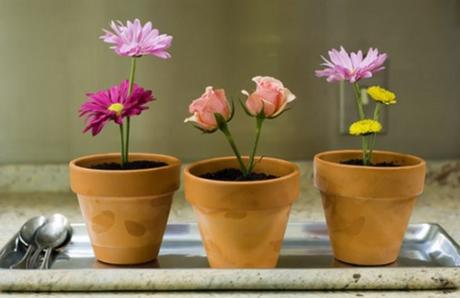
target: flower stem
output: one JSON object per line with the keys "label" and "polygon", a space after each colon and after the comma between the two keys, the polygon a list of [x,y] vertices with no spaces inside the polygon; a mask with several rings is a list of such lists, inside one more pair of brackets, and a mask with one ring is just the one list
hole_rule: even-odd
{"label": "flower stem", "polygon": [[358,83],[356,81],[353,85],[355,91],[355,95],[358,111],[360,119],[361,120],[365,119],[365,115],[363,106],[362,101],[361,94],[361,90]]}
{"label": "flower stem", "polygon": [[363,154],[363,165],[370,165],[369,147],[368,136],[362,136],[362,140]]}
{"label": "flower stem", "polygon": [[123,124],[119,124],[120,129],[121,143],[121,164],[122,168],[124,168],[127,162],[125,159],[124,144],[124,133]]}
{"label": "flower stem", "polygon": [[382,105],[381,103],[377,103],[375,107],[373,119],[377,121],[381,121],[379,120],[380,116],[380,113]]}
{"label": "flower stem", "polygon": [[129,148],[130,130],[130,117],[127,117],[126,126],[126,134],[125,147],[124,152],[125,150],[125,158],[127,164],[129,160]]}
{"label": "flower stem", "polygon": [[[134,88],[134,83],[136,68],[136,62],[137,57],[132,57],[131,60],[131,64],[129,78],[128,96],[132,95],[133,86]],[[124,145],[124,158],[126,163],[128,163],[129,157],[129,151],[130,131],[130,117],[127,117],[126,128],[126,139]]]}
{"label": "flower stem", "polygon": [[[356,81],[353,85],[355,93],[355,97],[357,105],[358,111],[359,116],[361,120],[365,119],[365,115],[361,96],[361,90],[359,85]],[[362,136],[362,149],[363,161],[363,165],[369,165],[368,146],[368,141],[367,136]]]}
{"label": "flower stem", "polygon": [[371,138],[371,142],[369,146],[370,146],[369,149],[369,157],[370,161],[369,162],[371,161],[374,147],[375,145],[376,138],[376,134],[373,134],[369,137]]}
{"label": "flower stem", "polygon": [[261,130],[263,122],[265,119],[265,117],[261,116],[257,116],[256,119],[256,137],[254,145],[253,150],[250,156],[249,163],[247,170],[247,174],[250,174],[252,171],[254,167],[254,159],[256,154],[259,141],[261,133]]}
{"label": "flower stem", "polygon": [[[375,107],[374,112],[373,119],[377,121],[380,121],[380,116],[382,105],[382,104],[378,102]],[[376,138],[376,134],[373,134],[371,137],[370,135],[371,141],[369,149],[369,153],[370,159],[371,159],[373,152],[373,151],[375,144]]]}
{"label": "flower stem", "polygon": [[241,157],[241,155],[238,149],[230,132],[226,123],[224,122],[219,128],[224,134],[226,137],[238,161],[240,166],[240,170],[242,171],[243,175],[243,176],[247,176],[248,172],[246,167]]}
{"label": "flower stem", "polygon": [[367,164],[366,163],[366,153],[365,149],[366,145],[365,142],[366,144],[365,136],[361,136],[362,146],[362,155],[363,165]]}
{"label": "flower stem", "polygon": [[128,95],[131,95],[133,88],[135,76],[136,68],[137,57],[132,57],[131,60],[131,64],[129,78],[129,84]]}

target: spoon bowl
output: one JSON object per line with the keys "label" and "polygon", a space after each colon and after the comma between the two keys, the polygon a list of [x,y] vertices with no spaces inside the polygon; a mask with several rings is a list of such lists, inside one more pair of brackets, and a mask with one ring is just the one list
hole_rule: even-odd
{"label": "spoon bowl", "polygon": [[28,246],[34,243],[34,237],[37,230],[45,224],[47,220],[45,216],[37,216],[30,219],[24,223],[20,230],[19,234],[19,238],[21,242],[27,246]]}
{"label": "spoon bowl", "polygon": [[60,214],[55,214],[48,218],[47,222],[40,228],[35,235],[35,243],[38,247],[38,248],[32,259],[31,265],[29,266],[34,267],[43,249],[46,249],[45,255],[43,260],[39,268],[42,269],[47,269],[49,265],[49,259],[53,250],[63,245],[68,240],[69,234],[71,230],[70,224],[67,218]]}

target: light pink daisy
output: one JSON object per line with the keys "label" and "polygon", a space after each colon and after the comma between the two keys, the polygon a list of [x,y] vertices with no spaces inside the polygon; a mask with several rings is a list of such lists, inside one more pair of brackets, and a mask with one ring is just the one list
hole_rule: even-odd
{"label": "light pink daisy", "polygon": [[325,68],[321,70],[316,70],[315,73],[317,77],[326,77],[328,82],[348,80],[351,84],[365,78],[369,78],[373,76],[373,74],[385,68],[383,65],[387,57],[386,53],[379,54],[378,49],[369,48],[367,54],[363,59],[363,54],[361,50],[356,53],[352,51],[349,55],[346,50],[341,46],[340,51],[334,48],[328,52],[330,61],[321,56],[324,61],[321,65],[325,66]]}
{"label": "light pink daisy", "polygon": [[80,113],[79,117],[86,116],[87,125],[83,132],[91,130],[93,136],[97,135],[102,129],[108,121],[113,121],[118,124],[123,124],[124,117],[128,117],[141,114],[142,111],[148,109],[146,105],[148,102],[153,101],[152,91],[147,90],[134,84],[132,92],[130,96],[128,96],[129,81],[126,80],[117,85],[113,86],[106,90],[101,90],[94,93],[87,93],[88,100],[82,104],[79,111]]}
{"label": "light pink daisy", "polygon": [[166,60],[172,56],[166,51],[171,45],[173,37],[164,33],[160,35],[159,30],[152,27],[152,22],[147,22],[143,27],[139,19],[136,19],[132,22],[128,20],[126,25],[125,25],[119,21],[116,22],[112,21],[111,26],[113,32],[104,29],[102,30],[106,33],[100,37],[105,43],[114,44],[110,47],[120,56],[138,57],[146,55],[155,56]]}

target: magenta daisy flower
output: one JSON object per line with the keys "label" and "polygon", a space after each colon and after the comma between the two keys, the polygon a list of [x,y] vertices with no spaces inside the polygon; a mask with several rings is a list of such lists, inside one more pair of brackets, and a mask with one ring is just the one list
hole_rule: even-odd
{"label": "magenta daisy flower", "polygon": [[111,27],[113,32],[104,29],[102,30],[106,33],[100,37],[105,43],[114,44],[110,47],[120,56],[138,57],[146,55],[155,56],[166,60],[172,56],[166,51],[171,45],[173,37],[164,33],[160,35],[159,30],[152,27],[152,22],[147,22],[143,27],[139,19],[136,19],[132,22],[128,20],[126,26],[118,20],[117,22],[111,21]]}
{"label": "magenta daisy flower", "polygon": [[92,135],[95,136],[100,132],[107,122],[112,120],[119,125],[123,123],[123,118],[141,114],[142,111],[148,109],[146,105],[148,102],[153,101],[152,91],[147,90],[134,84],[132,92],[129,97],[128,94],[129,82],[126,80],[117,85],[113,86],[106,90],[101,90],[94,93],[87,93],[88,100],[80,106],[80,117],[85,116],[87,125],[83,132],[92,131]]}
{"label": "magenta daisy flower", "polygon": [[353,83],[362,79],[372,77],[374,73],[384,69],[383,65],[388,55],[384,53],[379,54],[378,49],[369,48],[366,57],[363,58],[363,54],[361,50],[356,53],[352,51],[349,55],[346,50],[342,47],[339,50],[333,49],[328,52],[330,60],[328,60],[322,56],[321,56],[324,61],[321,65],[325,66],[325,69],[321,70],[316,70],[315,73],[317,77],[326,77],[328,82],[346,80]]}

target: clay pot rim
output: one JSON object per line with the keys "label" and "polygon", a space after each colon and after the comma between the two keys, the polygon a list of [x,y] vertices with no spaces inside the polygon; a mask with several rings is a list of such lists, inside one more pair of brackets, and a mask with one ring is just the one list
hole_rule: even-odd
{"label": "clay pot rim", "polygon": [[141,169],[125,170],[115,170],[95,169],[89,168],[79,165],[80,162],[91,160],[91,159],[96,161],[97,159],[111,157],[119,157],[121,153],[102,153],[82,156],[72,160],[69,163],[69,167],[77,170],[82,172],[95,173],[115,174],[142,173],[150,172],[155,171],[162,171],[170,169],[181,165],[181,161],[177,158],[173,156],[153,153],[136,152],[129,153],[129,157],[144,155],[152,157],[152,161],[156,158],[163,158],[168,160],[168,165],[154,168]]}
{"label": "clay pot rim", "polygon": [[[263,157],[264,160],[269,160],[279,162],[291,167],[292,168],[292,172],[286,175],[279,177],[271,179],[264,180],[246,181],[229,181],[215,180],[203,178],[195,175],[190,172],[193,167],[212,162],[216,162],[235,159],[237,158],[234,156],[226,156],[222,157],[218,157],[201,160],[193,163],[186,166],[184,170],[184,175],[202,182],[207,183],[221,185],[246,185],[267,184],[287,180],[291,179],[296,176],[300,174],[300,170],[298,166],[294,163],[286,160],[272,157]],[[248,159],[248,156],[242,156],[243,160]]]}
{"label": "clay pot rim", "polygon": [[314,162],[319,162],[331,166],[341,168],[359,169],[363,170],[382,171],[396,171],[400,170],[413,169],[425,166],[426,162],[421,158],[414,155],[382,150],[374,150],[373,153],[377,153],[397,156],[404,157],[408,157],[417,161],[417,163],[413,165],[408,165],[393,167],[379,167],[371,166],[353,165],[343,164],[322,159],[324,156],[333,154],[346,153],[357,153],[361,154],[363,150],[353,149],[344,149],[342,150],[334,150],[326,151],[318,153],[314,156]]}

